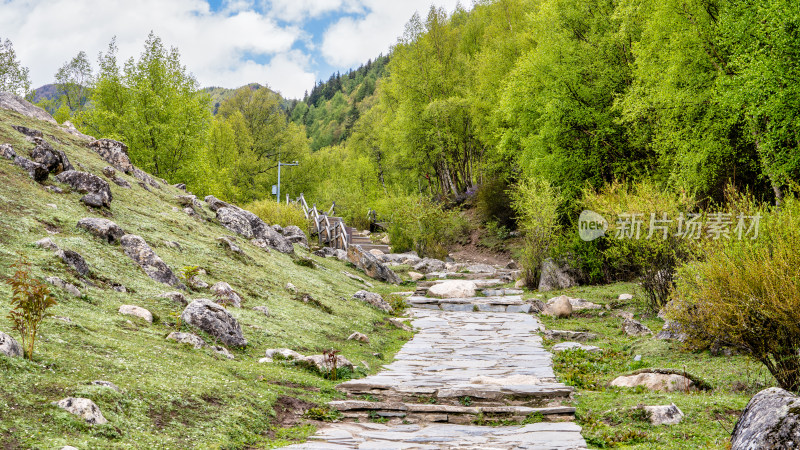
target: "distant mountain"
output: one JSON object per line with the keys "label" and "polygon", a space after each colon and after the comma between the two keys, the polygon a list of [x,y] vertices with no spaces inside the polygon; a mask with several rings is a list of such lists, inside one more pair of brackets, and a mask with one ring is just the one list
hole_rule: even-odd
{"label": "distant mountain", "polygon": [[60,98],[61,94],[59,94],[56,84],[46,84],[34,90],[34,94],[33,103],[37,103],[43,100],[50,100]]}

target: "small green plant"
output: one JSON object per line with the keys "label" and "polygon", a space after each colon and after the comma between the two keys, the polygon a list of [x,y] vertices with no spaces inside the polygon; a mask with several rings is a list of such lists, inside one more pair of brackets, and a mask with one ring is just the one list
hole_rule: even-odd
{"label": "small green plant", "polygon": [[459,403],[463,406],[467,407],[472,405],[472,398],[469,396],[461,396],[463,397],[459,397]]}
{"label": "small green plant", "polygon": [[200,267],[198,266],[184,266],[179,270],[178,277],[184,282],[191,285],[194,278],[199,275]]}
{"label": "small green plant", "polygon": [[393,294],[388,296],[387,300],[392,309],[394,316],[402,316],[405,310],[409,308],[409,304],[405,300],[403,297]]}
{"label": "small green plant", "polygon": [[11,310],[8,317],[13,323],[12,328],[20,333],[24,355],[28,360],[32,359],[37,333],[42,320],[46,317],[46,310],[56,304],[47,286],[42,282],[31,275],[30,264],[22,255],[19,260],[11,266],[15,269],[14,276],[5,279],[12,289]]}
{"label": "small green plant", "polygon": [[367,414],[371,422],[384,424],[382,423],[386,423],[390,420],[386,417],[383,417],[379,415],[376,411],[371,411]]}
{"label": "small green plant", "polygon": [[321,406],[317,407],[313,407],[307,410],[302,416],[307,419],[328,422],[334,422],[342,418],[342,414],[340,411],[331,408],[327,406]]}
{"label": "small green plant", "polygon": [[296,265],[303,267],[312,268],[312,269],[316,267],[316,265],[313,260],[303,257],[299,257],[293,261]]}

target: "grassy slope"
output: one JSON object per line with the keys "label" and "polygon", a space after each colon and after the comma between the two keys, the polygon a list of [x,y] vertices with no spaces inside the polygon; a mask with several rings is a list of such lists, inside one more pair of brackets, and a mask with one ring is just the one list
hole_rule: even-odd
{"label": "grassy slope", "polygon": [[[286,431],[272,431],[275,400],[283,394],[319,403],[335,398],[334,383],[298,368],[256,362],[267,348],[288,347],[309,355],[334,347],[356,364],[366,360],[374,372],[384,360],[372,355],[379,351],[387,361],[409,334],[386,326],[384,314],[349,298],[361,285],[342,276],[343,263],[315,258],[321,267],[313,269],[295,265],[290,257],[273,251],[270,255],[240,239],[240,245],[251,259],[247,263],[234,258],[214,242],[217,237],[231,233],[215,223],[197,220],[172,210],[181,191],[168,186],[151,194],[138,186],[135,179],[122,174],[133,186],[129,191],[111,183],[114,198],[110,218],[128,232],[142,236],[174,271],[188,265],[204,268],[209,274],[201,277],[210,284],[224,280],[243,295],[245,307],[231,311],[240,322],[250,345],[234,352],[236,361],[223,360],[208,349],[194,350],[163,338],[175,328],[175,316],[182,308],[154,296],[173,289],[152,280],[124,254],[119,245],[108,245],[74,226],[80,218],[100,216],[79,202],[80,193],[50,194],[9,161],[0,158],[0,275],[11,275],[10,265],[22,254],[30,258],[36,277],[58,276],[78,286],[85,295],[77,299],[53,287],[59,303],[49,311],[55,316],[71,318],[71,324],[53,317],[44,321],[33,361],[0,357],[0,448],[57,448],[67,444],[82,448],[265,448],[287,442],[281,437],[301,437],[313,430],[308,426]],[[75,168],[99,174],[106,163],[56,126],[0,109],[0,143],[11,143],[19,155],[32,147],[11,125],[25,125],[55,136],[63,144],[47,139],[66,152]],[[48,235],[62,248],[77,250],[88,262],[97,288],[84,287],[73,272],[50,252],[34,247],[31,243]],[[97,403],[110,424],[93,427],[50,404],[67,396],[88,397]],[[283,287],[289,281],[334,310],[332,315],[293,299]],[[117,314],[121,304],[135,304],[151,310],[157,318],[153,325]],[[18,338],[6,317],[11,292],[8,285],[0,282],[0,329]],[[123,393],[88,385],[93,380],[108,380],[119,386]],[[345,340],[352,331],[362,331],[370,337],[369,345]],[[272,313],[270,318],[249,308],[265,304]],[[127,286],[128,294],[110,289],[110,281]],[[211,298],[210,292],[188,292],[190,298]],[[164,241],[178,241],[182,250],[165,247]],[[377,286],[378,291],[389,292],[389,286]],[[49,235],[46,228],[59,230],[56,235]]]}
{"label": "grassy slope", "polygon": [[[643,323],[656,333],[662,328],[664,322],[646,309],[636,298],[642,298],[634,284],[621,283],[607,286],[578,287],[542,296],[544,300],[560,294],[583,298],[603,305],[612,304],[613,311],[584,311],[571,319],[557,319],[541,316],[546,328],[593,332],[602,335],[599,340],[587,342],[605,350],[602,356],[595,357],[579,352],[555,356],[557,374],[563,382],[577,386],[576,401],[578,423],[584,427],[583,434],[591,448],[673,449],[728,448],[733,426],[752,395],[766,387],[775,386],[775,381],[763,367],[746,356],[712,356],[709,351],[692,352],[684,350],[680,343],[657,340],[650,336],[637,338],[624,335],[621,330],[622,319],[613,314],[617,311],[635,312],[635,319]],[[702,379],[713,386],[712,391],[689,393],[663,393],[606,387],[615,377],[646,367],[679,369]],[[674,402],[686,416],[682,423],[674,426],[651,426],[642,415],[630,410],[638,405],[667,405]],[[616,300],[620,293],[634,293],[634,300],[626,302]],[[636,355],[643,355],[640,362],[633,361]]]}

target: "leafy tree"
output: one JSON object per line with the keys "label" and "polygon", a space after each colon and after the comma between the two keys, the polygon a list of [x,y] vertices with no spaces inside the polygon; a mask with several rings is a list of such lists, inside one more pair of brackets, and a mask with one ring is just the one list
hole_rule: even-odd
{"label": "leafy tree", "polygon": [[87,91],[90,89],[93,83],[93,72],[90,64],[84,51],[80,51],[77,56],[66,62],[60,67],[55,76],[58,92],[63,95],[63,99],[70,111],[74,111],[83,107],[88,99]]}
{"label": "leafy tree", "polygon": [[22,66],[15,53],[12,42],[8,39],[4,40],[0,39],[0,91],[13,93],[19,95],[26,95],[30,88],[29,69]]}

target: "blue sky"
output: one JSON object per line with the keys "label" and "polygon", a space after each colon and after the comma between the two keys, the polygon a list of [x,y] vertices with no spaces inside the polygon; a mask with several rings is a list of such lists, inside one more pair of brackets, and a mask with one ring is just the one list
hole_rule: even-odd
{"label": "blue sky", "polygon": [[2,0],[0,4],[0,38],[11,40],[22,64],[29,67],[34,88],[52,82],[57,69],[80,51],[86,51],[92,62],[115,35],[121,61],[138,55],[149,32],[153,31],[169,46],[175,46],[180,50],[183,62],[203,86],[237,87],[252,82],[266,84],[289,98],[299,98],[319,80],[326,80],[336,71],[345,72],[389,50],[403,32],[405,24],[416,10],[424,15],[432,4],[453,10],[458,0],[136,0]]}

